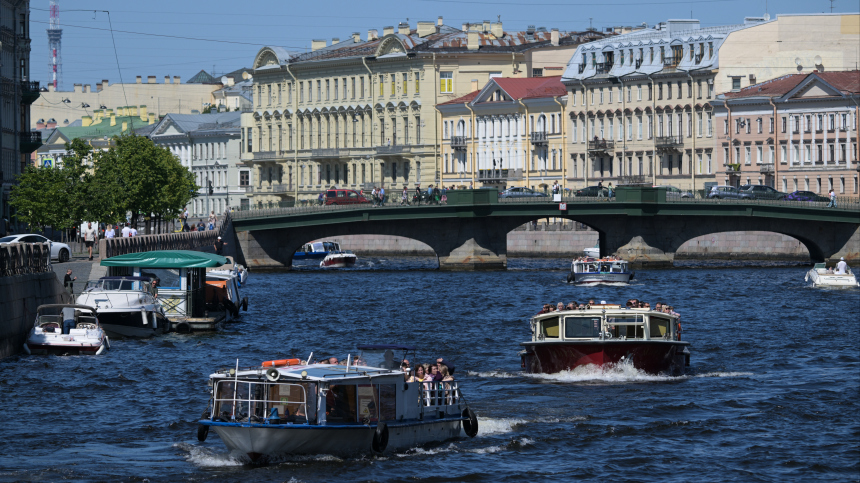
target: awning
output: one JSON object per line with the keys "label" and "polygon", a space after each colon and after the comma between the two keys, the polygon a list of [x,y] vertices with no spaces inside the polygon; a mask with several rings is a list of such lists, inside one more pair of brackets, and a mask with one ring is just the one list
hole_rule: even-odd
{"label": "awning", "polygon": [[228,259],[219,255],[201,252],[184,250],[163,250],[121,255],[102,260],[100,265],[110,267],[169,268],[202,268],[220,266],[228,263]]}

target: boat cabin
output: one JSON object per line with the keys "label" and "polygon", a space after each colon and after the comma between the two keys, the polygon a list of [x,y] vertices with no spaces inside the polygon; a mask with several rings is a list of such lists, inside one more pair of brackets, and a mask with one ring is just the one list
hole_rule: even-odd
{"label": "boat cabin", "polygon": [[630,340],[678,340],[678,328],[677,317],[670,314],[643,309],[630,309],[615,305],[594,305],[588,310],[568,310],[538,315],[531,320],[532,342],[565,342],[601,339]]}
{"label": "boat cabin", "polygon": [[614,259],[601,259],[589,257],[581,258],[572,262],[571,272],[576,273],[594,273],[607,274],[616,273],[620,274],[629,273],[628,262],[624,260]]}
{"label": "boat cabin", "polygon": [[224,265],[229,261],[223,256],[203,252],[180,250],[162,250],[146,252],[125,254],[103,260],[100,265],[108,267],[110,277],[146,277],[159,280],[157,287],[158,300],[162,306],[167,317],[172,320],[187,318],[197,318],[206,317],[206,268]]}

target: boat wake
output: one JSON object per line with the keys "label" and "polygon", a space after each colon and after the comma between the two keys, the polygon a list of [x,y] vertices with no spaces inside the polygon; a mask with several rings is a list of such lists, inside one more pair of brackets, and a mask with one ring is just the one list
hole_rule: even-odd
{"label": "boat wake", "polygon": [[187,443],[177,443],[172,446],[186,453],[186,461],[200,467],[225,467],[242,466],[247,463],[240,459],[232,457],[229,453],[217,453],[207,448]]}
{"label": "boat wake", "polygon": [[520,377],[553,382],[607,382],[611,383],[634,382],[648,382],[675,381],[684,379],[684,376],[671,376],[650,374],[636,368],[629,364],[621,363],[615,364],[611,363],[601,366],[591,364],[550,374],[511,373],[505,372],[472,372],[468,374],[480,377],[516,378]]}
{"label": "boat wake", "polygon": [[747,377],[755,375],[751,372],[708,372],[710,373],[699,374],[693,375],[689,377],[704,378],[722,378],[743,377]]}

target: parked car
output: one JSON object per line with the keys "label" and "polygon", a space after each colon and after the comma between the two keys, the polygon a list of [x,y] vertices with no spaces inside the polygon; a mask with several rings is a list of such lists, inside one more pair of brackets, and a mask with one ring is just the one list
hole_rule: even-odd
{"label": "parked car", "polygon": [[666,195],[667,199],[693,198],[694,196],[692,192],[688,190],[682,190],[674,186],[666,185],[661,186],[654,186],[657,188],[666,188],[667,192]]}
{"label": "parked car", "polygon": [[786,193],[781,192],[769,186],[763,185],[751,185],[743,185],[739,187],[739,191],[751,193],[754,199],[773,200],[782,200],[786,198]]}
{"label": "parked car", "polygon": [[535,191],[531,189],[524,187],[512,187],[500,192],[499,194],[499,198],[510,198],[533,197],[547,197],[547,195],[543,193]]}
{"label": "parked car", "polygon": [[597,197],[600,191],[602,190],[604,196],[608,196],[609,191],[607,187],[600,187],[596,186],[589,186],[575,191],[573,196],[580,197],[580,196],[587,197]]}
{"label": "parked car", "polygon": [[35,234],[20,234],[16,235],[12,235],[0,238],[0,243],[48,243],[51,249],[50,251],[52,260],[56,260],[61,263],[66,262],[70,259],[71,249],[67,244],[59,242],[52,241],[41,235]]}
{"label": "parked car", "polygon": [[813,192],[809,191],[795,191],[785,196],[785,200],[796,201],[824,202],[829,202],[829,197],[821,196]]}
{"label": "parked car", "polygon": [[730,186],[713,186],[707,196],[710,199],[745,199],[749,200],[753,199],[753,195],[747,192],[741,192],[736,187]]}
{"label": "parked car", "polygon": [[354,204],[369,203],[371,202],[358,192],[354,190],[333,189],[333,190],[326,190],[325,205],[343,205]]}

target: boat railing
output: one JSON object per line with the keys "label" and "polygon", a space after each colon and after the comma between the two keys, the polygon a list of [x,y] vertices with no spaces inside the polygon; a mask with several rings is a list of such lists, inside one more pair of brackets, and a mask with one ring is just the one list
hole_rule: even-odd
{"label": "boat railing", "polygon": [[[236,422],[244,422],[268,424],[303,423],[314,419],[308,415],[306,390],[303,385],[277,382],[252,382],[226,379],[215,381],[213,404],[211,419]],[[291,399],[293,392],[297,387],[300,391],[301,398]],[[277,399],[272,399],[274,385],[278,387]],[[290,396],[285,396],[280,388],[288,388]]]}
{"label": "boat railing", "polygon": [[424,382],[423,387],[419,388],[420,400],[425,412],[436,410],[443,411],[445,407],[459,404],[461,397],[459,386],[457,381],[435,381],[433,382]]}

